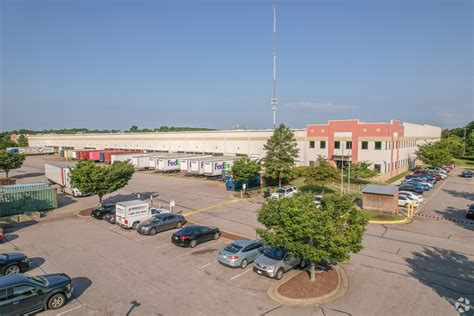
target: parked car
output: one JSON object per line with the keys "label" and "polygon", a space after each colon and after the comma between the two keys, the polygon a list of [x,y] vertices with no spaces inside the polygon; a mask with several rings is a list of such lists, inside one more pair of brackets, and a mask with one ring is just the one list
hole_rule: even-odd
{"label": "parked car", "polygon": [[436,175],[440,177],[441,179],[445,179],[447,178],[447,174],[443,172],[437,170],[431,169],[427,169],[426,168],[425,173],[428,173],[430,175]]}
{"label": "parked car", "polygon": [[175,228],[180,229],[186,222],[185,218],[179,214],[164,213],[158,214],[153,216],[148,220],[139,224],[137,230],[140,234],[149,235],[155,235],[159,232]]}
{"label": "parked car", "polygon": [[471,204],[468,208],[466,212],[466,218],[469,219],[474,219],[474,204]]}
{"label": "parked car", "polygon": [[25,271],[29,268],[30,262],[29,258],[25,254],[21,253],[0,253],[0,271],[1,275],[17,274]]}
{"label": "parked car", "polygon": [[116,222],[116,213],[115,208],[112,212],[108,213],[103,216],[103,220],[104,220],[111,224],[115,224]]}
{"label": "parked car", "polygon": [[3,228],[0,227],[0,243],[3,243],[5,239],[4,232]]}
{"label": "parked car", "polygon": [[218,261],[222,264],[233,268],[238,267],[245,269],[249,263],[253,262],[256,258],[262,254],[264,247],[263,243],[259,241],[253,240],[236,240],[219,251],[218,257]]}
{"label": "parked car", "polygon": [[413,197],[401,194],[399,194],[398,202],[398,206],[408,208],[408,206],[412,203],[415,208],[419,206],[419,202],[418,199],[413,198]]}
{"label": "parked car", "polygon": [[408,180],[404,181],[404,183],[415,183],[419,185],[423,188],[424,191],[428,191],[432,188],[432,184],[423,181],[423,180],[416,178],[415,178]]}
{"label": "parked car", "polygon": [[417,199],[419,203],[422,203],[424,200],[423,195],[419,195],[414,193],[415,192],[405,191],[399,191],[399,195],[405,195],[410,197],[414,199]]}
{"label": "parked car", "polygon": [[449,171],[449,170],[439,166],[433,166],[429,167],[426,169],[433,170],[443,173],[447,174]]}
{"label": "parked car", "polygon": [[399,191],[408,191],[413,192],[417,194],[423,194],[424,191],[422,187],[416,183],[405,183],[401,185],[400,184]]}
{"label": "parked car", "polygon": [[194,225],[190,225],[182,228],[171,236],[171,242],[179,246],[188,247],[194,248],[197,244],[211,240],[216,240],[220,238],[220,232],[219,228]]}
{"label": "parked car", "polygon": [[472,178],[472,173],[474,173],[470,170],[466,169],[467,170],[463,170],[461,174],[461,177],[468,178]]}
{"label": "parked car", "polygon": [[112,212],[113,210],[115,213],[115,204],[104,204],[98,208],[94,209],[91,213],[91,216],[97,219],[102,220],[106,214],[108,214]]}
{"label": "parked car", "polygon": [[413,175],[418,176],[430,176],[434,178],[435,178],[436,181],[439,181],[443,179],[441,176],[431,171],[423,170],[419,170],[421,171],[415,171],[413,174]]}
{"label": "parked car", "polygon": [[452,164],[446,165],[441,166],[443,167],[443,168],[451,170],[455,168],[455,164],[453,162]]}
{"label": "parked car", "polygon": [[65,274],[49,274],[38,276],[31,276],[23,274],[17,274],[0,277],[0,315],[22,315],[29,314],[46,309],[56,310],[64,306],[66,302],[72,295],[73,288],[71,278]]}
{"label": "parked car", "polygon": [[297,188],[294,186],[284,186],[286,187],[281,187],[276,190],[271,196],[272,199],[278,199],[282,197],[290,197],[297,193]]}
{"label": "parked car", "polygon": [[405,177],[405,180],[418,179],[420,179],[433,185],[436,184],[436,179],[429,175],[426,174],[422,175],[409,175]]}
{"label": "parked car", "polygon": [[272,247],[269,247],[264,250],[263,254],[256,259],[254,263],[253,269],[256,273],[280,280],[283,276],[284,273],[290,270],[299,265],[302,269],[305,265],[305,262],[303,260],[290,256],[284,249]]}

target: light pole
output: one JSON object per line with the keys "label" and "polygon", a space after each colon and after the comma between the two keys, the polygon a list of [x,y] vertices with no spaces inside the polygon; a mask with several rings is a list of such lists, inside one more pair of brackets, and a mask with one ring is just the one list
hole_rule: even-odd
{"label": "light pole", "polygon": [[344,162],[344,150],[342,146],[341,165],[341,186],[340,191],[341,189],[341,197],[343,194],[343,176],[344,164],[343,166]]}

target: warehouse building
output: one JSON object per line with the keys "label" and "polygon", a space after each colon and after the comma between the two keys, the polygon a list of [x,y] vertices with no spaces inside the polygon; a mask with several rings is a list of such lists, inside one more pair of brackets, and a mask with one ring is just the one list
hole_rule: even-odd
{"label": "warehouse building", "polygon": [[[393,120],[389,123],[367,123],[356,120],[333,120],[325,124],[315,124],[309,125],[304,129],[293,129],[299,150],[297,165],[312,165],[319,155],[326,158],[339,167],[348,162],[368,161],[373,164],[373,168],[381,172],[381,178],[391,177],[406,170],[415,164],[415,152],[418,145],[440,140],[441,136],[441,128],[436,126],[414,124]],[[264,156],[265,152],[263,147],[267,140],[272,134],[274,130],[228,130],[224,131],[208,131],[149,133],[78,134],[70,135],[61,134],[33,135],[28,137],[30,146],[52,146],[58,149],[76,149],[80,148],[141,150],[159,152],[171,152],[222,155],[235,155]]]}

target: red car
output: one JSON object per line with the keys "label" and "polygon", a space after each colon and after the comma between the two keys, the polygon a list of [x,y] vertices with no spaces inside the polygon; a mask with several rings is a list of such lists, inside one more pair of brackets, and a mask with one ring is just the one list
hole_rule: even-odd
{"label": "red car", "polygon": [[427,174],[433,177],[437,181],[438,181],[442,180],[441,176],[438,175],[434,173],[429,173],[422,171],[416,171],[411,175],[418,176],[422,176],[426,174]]}
{"label": "red car", "polygon": [[0,228],[0,243],[3,243],[4,239],[4,233],[3,228]]}
{"label": "red car", "polygon": [[441,167],[451,170],[455,168],[455,164],[453,163],[448,165],[444,165]]}

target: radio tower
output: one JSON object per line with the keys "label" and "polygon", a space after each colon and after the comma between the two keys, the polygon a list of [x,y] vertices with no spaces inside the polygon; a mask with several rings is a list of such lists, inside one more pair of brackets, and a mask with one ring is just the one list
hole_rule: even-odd
{"label": "radio tower", "polygon": [[278,102],[278,100],[276,96],[276,5],[275,0],[272,1],[273,7],[273,49],[272,53],[273,57],[273,85],[272,89],[271,108],[273,112],[273,127],[275,130],[276,126],[276,113]]}

